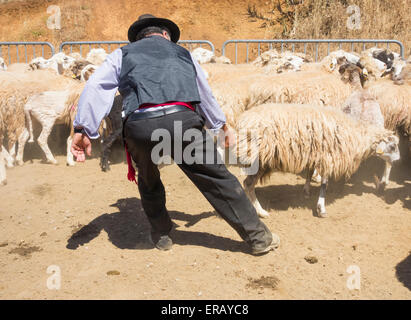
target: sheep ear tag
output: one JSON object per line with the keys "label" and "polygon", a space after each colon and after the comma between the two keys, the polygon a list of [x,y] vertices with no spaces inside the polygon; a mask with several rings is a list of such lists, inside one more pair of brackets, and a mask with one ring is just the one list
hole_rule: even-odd
{"label": "sheep ear tag", "polygon": [[379,154],[383,154],[383,150],[381,148],[377,148],[376,153]]}

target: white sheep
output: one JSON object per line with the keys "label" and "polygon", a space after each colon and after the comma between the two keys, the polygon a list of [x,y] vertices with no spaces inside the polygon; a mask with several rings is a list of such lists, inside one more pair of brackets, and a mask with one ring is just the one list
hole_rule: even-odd
{"label": "white sheep", "polygon": [[42,126],[42,130],[37,140],[46,157],[48,163],[57,164],[57,161],[49,149],[47,141],[54,125],[58,123],[64,123],[71,126],[71,133],[67,140],[67,165],[74,166],[73,156],[70,150],[73,130],[72,125],[77,109],[78,100],[83,89],[84,85],[79,84],[67,90],[59,91],[47,91],[31,96],[28,100],[24,107],[24,111],[27,119],[29,128],[24,130],[21,145],[18,149],[16,160],[21,164],[23,157],[23,150],[28,138],[30,138],[29,142],[33,142],[32,116],[38,120]]}
{"label": "white sheep", "polygon": [[33,70],[42,69],[51,69],[55,71],[60,75],[62,75],[64,71],[65,70],[69,68],[71,64],[75,61],[75,58],[69,56],[64,54],[65,53],[61,52],[54,55],[49,59],[46,59],[42,57],[38,57],[31,60],[29,64],[29,68]]}
{"label": "white sheep", "polygon": [[0,71],[7,71],[7,66],[3,58],[1,56],[0,58]]}
{"label": "white sheep", "polygon": [[388,67],[386,63],[381,60],[377,58],[375,58],[373,54],[379,50],[378,48],[372,48],[362,52],[359,61],[358,60],[357,64],[359,67],[367,69],[368,73],[372,76],[374,80],[377,80],[383,76],[389,67]]}
{"label": "white sheep", "polygon": [[94,48],[96,49],[91,49],[89,53],[87,54],[86,59],[88,61],[92,64],[98,66],[102,64],[106,58],[108,54],[107,53],[103,48]]}
{"label": "white sheep", "polygon": [[407,82],[407,83],[411,84],[411,60],[409,57],[408,61],[406,61],[402,59],[397,59],[394,61],[393,68],[392,79],[396,85],[402,85]]}
{"label": "white sheep", "polygon": [[320,217],[326,217],[325,202],[325,192],[328,178],[349,178],[359,167],[362,161],[374,155],[378,156],[385,161],[392,162],[399,159],[398,138],[394,133],[386,129],[364,124],[349,117],[336,108],[332,108],[315,105],[287,104],[265,104],[248,110],[239,116],[235,129],[238,134],[238,142],[235,151],[240,163],[246,166],[251,166],[258,161],[258,172],[247,176],[244,182],[244,189],[261,217],[265,217],[269,214],[262,208],[255,194],[255,185],[269,176],[274,171],[288,172],[298,174],[305,170],[311,173],[316,169],[322,177],[322,181],[319,198],[317,204],[317,212]]}
{"label": "white sheep", "polygon": [[338,70],[339,66],[343,65],[343,64],[348,62],[353,64],[357,64],[360,58],[361,57],[357,54],[353,52],[347,52],[341,49],[334,51],[330,52],[327,56],[323,58],[320,62],[321,67],[323,68],[328,72],[332,72],[336,74],[338,74]]}
{"label": "white sheep", "polygon": [[308,56],[301,53],[298,53],[287,51],[280,53],[279,54],[277,50],[273,49],[264,52],[252,62],[254,65],[264,67],[265,73],[270,73],[274,72],[279,73],[291,71],[300,71],[302,66],[304,62],[310,62],[311,60]]}
{"label": "white sheep", "polygon": [[215,56],[213,52],[209,50],[205,49],[201,47],[198,47],[191,52],[191,56],[198,61],[199,65],[200,64],[210,63],[213,59]]}

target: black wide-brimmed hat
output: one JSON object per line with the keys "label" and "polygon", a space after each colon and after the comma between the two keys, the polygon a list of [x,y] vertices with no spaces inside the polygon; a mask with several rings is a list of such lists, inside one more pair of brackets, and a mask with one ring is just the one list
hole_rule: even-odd
{"label": "black wide-brimmed hat", "polygon": [[133,23],[130,27],[128,31],[128,38],[130,42],[135,42],[137,34],[143,29],[150,26],[165,27],[171,32],[170,37],[172,42],[176,43],[179,39],[180,35],[180,31],[177,25],[172,21],[168,19],[162,18],[158,18],[150,14],[144,14],[139,17],[138,20]]}

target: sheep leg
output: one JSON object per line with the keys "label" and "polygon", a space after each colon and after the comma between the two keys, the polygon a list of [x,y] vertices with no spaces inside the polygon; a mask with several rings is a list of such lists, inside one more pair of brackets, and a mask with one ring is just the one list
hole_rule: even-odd
{"label": "sheep leg", "polygon": [[303,188],[304,196],[304,197],[308,199],[310,196],[310,185],[314,172],[316,172],[316,170],[314,169],[308,169],[307,171],[307,175],[305,184]]}
{"label": "sheep leg", "polygon": [[25,145],[26,144],[28,139],[29,139],[29,132],[26,127],[21,134],[18,139],[18,147],[17,152],[16,161],[18,165],[22,165],[24,164],[23,160],[23,156]]}
{"label": "sheep leg", "polygon": [[16,144],[14,141],[13,145],[9,148],[9,153],[10,157],[14,158],[16,155]]}
{"label": "sheep leg", "polygon": [[71,146],[73,138],[72,134],[71,136],[70,134],[69,137],[67,139],[67,155],[66,162],[68,166],[74,166],[75,164],[74,160],[74,156],[71,151]]}
{"label": "sheep leg", "polygon": [[317,204],[317,212],[318,216],[323,218],[327,217],[327,215],[325,207],[325,201],[326,189],[328,181],[329,180],[325,177],[322,177],[321,185],[320,189],[319,198]]}
{"label": "sheep leg", "polygon": [[7,184],[6,173],[5,162],[4,153],[5,149],[4,147],[0,145],[1,150],[0,155],[0,185],[5,185]]}
{"label": "sheep leg", "polygon": [[7,151],[6,148],[2,147],[2,149],[0,157],[2,157],[6,163],[7,168],[11,168],[14,167],[14,160]]}
{"label": "sheep leg", "polygon": [[392,168],[392,164],[388,162],[385,162],[385,166],[383,175],[381,180],[378,184],[377,182],[377,191],[380,193],[382,193],[385,189],[389,182],[390,173]]}
{"label": "sheep leg", "polygon": [[122,129],[119,129],[109,135],[102,143],[102,154],[100,162],[101,169],[105,172],[110,170],[109,164],[108,162],[109,156],[111,152],[111,148],[113,144],[120,135],[121,137]]}
{"label": "sheep leg", "polygon": [[256,210],[258,215],[263,218],[268,217],[269,213],[261,207],[261,205],[258,200],[255,193],[255,186],[257,183],[260,177],[258,173],[254,175],[248,175],[246,179],[244,181],[244,188],[245,192]]}
{"label": "sheep leg", "polygon": [[50,134],[55,121],[55,119],[53,119],[54,121],[47,122],[43,123],[43,127],[40,135],[37,140],[39,144],[39,145],[45,154],[48,163],[57,164],[57,160],[55,159],[48,146],[47,141]]}

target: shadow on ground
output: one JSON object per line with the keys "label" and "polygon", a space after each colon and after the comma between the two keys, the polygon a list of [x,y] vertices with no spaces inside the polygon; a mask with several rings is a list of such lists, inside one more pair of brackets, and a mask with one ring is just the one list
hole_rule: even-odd
{"label": "shadow on ground", "polygon": [[411,251],[410,253],[407,258],[406,258],[402,261],[396,266],[396,276],[399,281],[407,288],[411,291]]}
{"label": "shadow on ground", "polygon": [[[121,249],[135,249],[142,250],[153,249],[154,247],[150,240],[150,230],[151,228],[142,208],[141,201],[136,198],[119,199],[113,206],[120,210],[111,214],[105,213],[83,226],[68,239],[67,248],[73,250],[91,241],[99,235],[103,229],[108,235],[109,240],[112,244]],[[183,245],[200,246],[219,250],[237,252],[246,252],[247,248],[245,243],[227,238],[203,232],[193,231],[185,231],[174,229],[170,235],[175,244]],[[202,220],[215,215],[211,212],[206,212],[196,215],[192,215],[177,211],[170,211],[169,213],[172,220],[184,221],[186,227],[190,227]]]}
{"label": "shadow on ground", "polygon": [[[393,167],[391,174],[390,180],[401,186],[388,186],[383,194],[377,194],[374,182],[374,174],[381,177],[384,167],[384,163],[379,159],[370,159],[363,164],[360,168],[347,182],[330,180],[327,188],[326,201],[326,205],[331,204],[349,195],[354,194],[360,196],[364,194],[374,194],[382,199],[389,205],[397,201],[401,201],[404,208],[411,209],[411,169],[409,165],[400,163],[396,163]],[[303,188],[305,180],[301,179],[301,183],[296,185],[287,184],[285,185],[269,185],[261,186],[256,188],[256,194],[264,209],[271,210],[285,211],[291,208],[305,208],[313,210],[313,215],[315,210],[319,192],[319,184],[312,182],[311,189],[311,195],[309,199],[304,199]]]}

